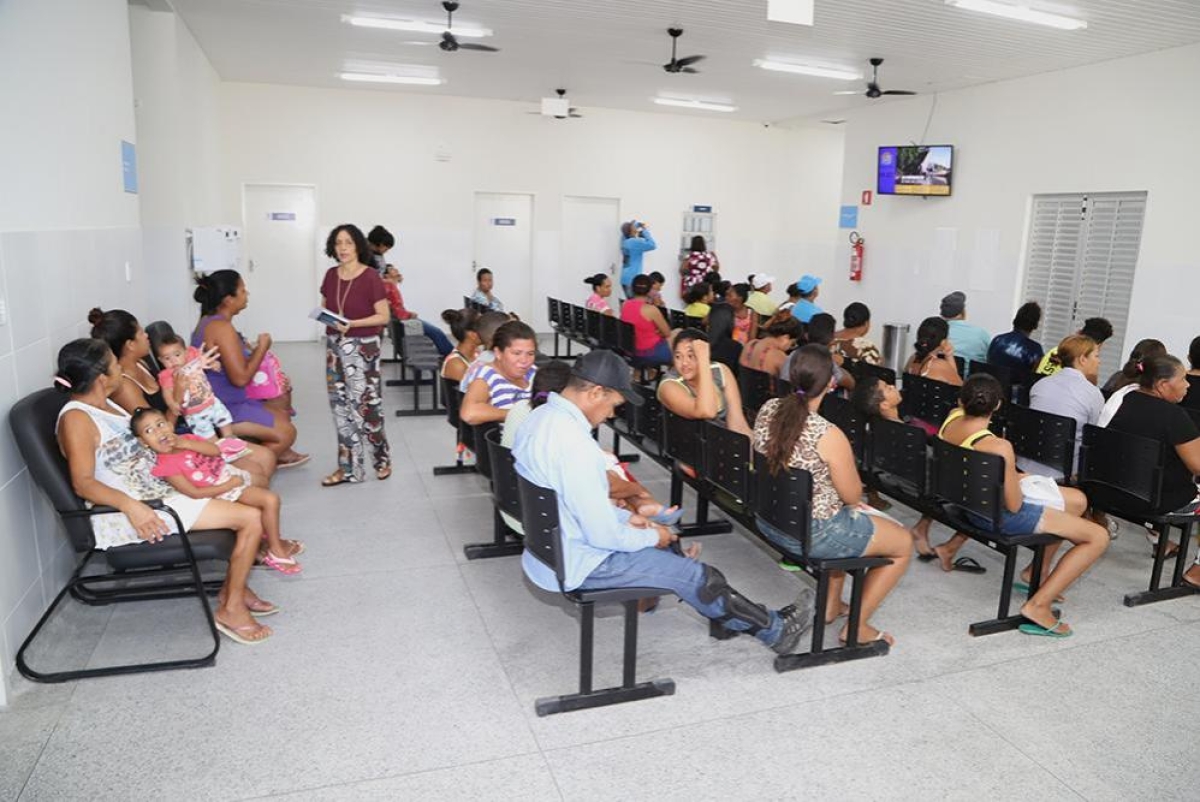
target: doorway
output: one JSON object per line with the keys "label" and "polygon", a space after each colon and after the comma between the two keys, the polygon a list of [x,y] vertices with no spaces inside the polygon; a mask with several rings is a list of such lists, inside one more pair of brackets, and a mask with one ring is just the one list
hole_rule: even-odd
{"label": "doorway", "polygon": [[517,314],[522,320],[530,321],[533,308],[531,298],[533,195],[520,193],[494,193],[476,192],[475,197],[474,257],[469,278],[464,281],[464,295],[469,295],[474,291],[476,270],[488,267],[494,274],[494,294],[504,305],[505,311]]}
{"label": "doorway", "polygon": [[[599,273],[610,275],[618,287],[609,301],[615,310],[619,307],[620,293],[617,273],[621,264],[620,241],[620,200],[615,198],[576,196],[564,196],[562,207],[562,228],[560,269],[556,270],[541,295],[548,295],[580,305],[591,291],[583,282],[586,277]],[[536,297],[538,331],[549,331],[544,299]]]}
{"label": "doorway", "polygon": [[316,187],[309,185],[244,184],[243,189],[243,226],[246,261],[243,276],[252,298],[238,325],[250,337],[261,332],[268,332],[275,341],[311,341],[319,337],[320,329],[307,315],[318,302],[320,281],[316,264]]}

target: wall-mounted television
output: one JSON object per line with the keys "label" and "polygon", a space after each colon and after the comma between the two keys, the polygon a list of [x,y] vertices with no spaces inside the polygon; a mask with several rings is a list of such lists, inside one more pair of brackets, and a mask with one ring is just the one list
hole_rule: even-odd
{"label": "wall-mounted television", "polygon": [[903,145],[880,147],[878,151],[877,168],[877,194],[884,195],[950,196],[952,191],[953,167],[953,145]]}

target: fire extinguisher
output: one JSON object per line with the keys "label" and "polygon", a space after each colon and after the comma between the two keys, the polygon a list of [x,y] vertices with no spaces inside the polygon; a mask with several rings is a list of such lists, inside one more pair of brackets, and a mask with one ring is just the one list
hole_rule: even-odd
{"label": "fire extinguisher", "polygon": [[865,240],[855,231],[848,236],[852,247],[850,259],[850,274],[849,276],[851,281],[862,281],[862,276]]}

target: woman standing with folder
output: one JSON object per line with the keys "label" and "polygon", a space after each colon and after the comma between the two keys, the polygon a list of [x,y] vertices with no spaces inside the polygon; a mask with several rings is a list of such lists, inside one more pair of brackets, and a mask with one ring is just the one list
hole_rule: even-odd
{"label": "woman standing with folder", "polygon": [[366,445],[371,447],[373,466],[378,480],[388,479],[392,471],[389,446],[384,428],[380,372],[381,332],[390,319],[386,291],[378,272],[370,268],[371,254],[365,237],[355,225],[344,224],[335,228],[327,238],[326,255],[339,263],[326,272],[321,288],[323,306],[346,320],[326,327],[327,368],[326,373],[328,393],[338,439],[338,469],[321,482],[326,487],[363,481]]}

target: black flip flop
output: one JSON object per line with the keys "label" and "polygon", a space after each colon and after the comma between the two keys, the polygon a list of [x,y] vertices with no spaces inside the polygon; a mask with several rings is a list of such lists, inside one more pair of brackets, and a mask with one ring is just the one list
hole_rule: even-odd
{"label": "black flip flop", "polygon": [[974,559],[970,557],[960,557],[953,562],[953,570],[974,574],[984,574],[988,571]]}
{"label": "black flip flop", "polygon": [[917,556],[918,561],[925,563],[933,562],[939,558],[936,552],[926,553],[922,553],[918,551]]}

